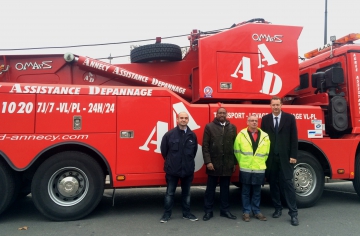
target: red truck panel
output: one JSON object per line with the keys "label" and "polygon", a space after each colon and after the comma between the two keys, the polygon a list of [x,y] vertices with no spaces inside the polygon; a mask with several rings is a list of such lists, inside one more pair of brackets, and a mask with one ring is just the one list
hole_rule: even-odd
{"label": "red truck panel", "polygon": [[118,135],[118,156],[116,172],[117,174],[144,173],[156,173],[163,172],[163,166],[164,160],[160,153],[160,144],[162,137],[168,130],[171,125],[171,110],[170,97],[148,97],[144,98],[136,97],[126,97],[118,97],[117,112],[118,112],[117,121],[117,133],[120,134],[123,132],[132,132],[133,136],[130,137]]}
{"label": "red truck panel", "polygon": [[[37,112],[36,121],[36,132],[41,133],[91,133],[96,132],[101,133],[116,132],[116,96],[97,96],[75,95],[37,95],[37,104],[36,108]],[[81,130],[74,130],[74,117],[78,117],[81,116]]]}
{"label": "red truck panel", "polygon": [[36,96],[31,94],[21,95],[16,95],[8,93],[9,94],[1,94],[0,109],[0,133],[33,133],[34,129],[36,106],[35,100]]}
{"label": "red truck panel", "polygon": [[[224,32],[206,37],[200,39],[199,46],[199,84],[199,97],[206,98],[229,99],[244,99],[251,100],[268,99],[270,95],[276,95],[282,97],[298,85],[298,76],[297,43],[296,43],[302,29],[301,27],[296,27],[262,24],[248,24],[237,27],[235,27]],[[231,88],[221,84],[223,83],[232,83]],[[206,89],[213,91],[207,94]]]}
{"label": "red truck panel", "polygon": [[14,168],[20,170],[28,168],[29,166],[41,152],[57,145],[61,145],[62,143],[75,142],[86,146],[90,146],[104,156],[111,169],[115,169],[116,153],[116,137],[114,133],[104,134],[98,134],[84,133],[80,134],[68,133],[67,134],[61,133],[42,133],[30,134],[18,133],[16,134],[0,134],[1,150],[8,158],[8,160]]}

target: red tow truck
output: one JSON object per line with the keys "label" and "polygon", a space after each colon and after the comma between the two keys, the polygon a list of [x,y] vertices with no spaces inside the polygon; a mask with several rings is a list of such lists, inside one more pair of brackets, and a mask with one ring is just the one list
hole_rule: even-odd
{"label": "red tow truck", "polygon": [[[233,26],[226,30],[204,34],[198,30],[193,30],[189,35],[190,49],[183,58],[181,48],[176,45],[158,42],[136,48],[131,51],[131,64],[113,64],[69,53],[58,55],[0,55],[0,214],[18,197],[31,193],[34,204],[43,215],[53,220],[75,220],[86,216],[97,206],[102,197],[105,186],[105,176],[109,176],[111,188],[117,189],[131,187],[164,186],[163,158],[160,153],[161,136],[176,125],[176,114],[184,110],[190,115],[189,127],[198,135],[199,147],[196,157],[194,184],[205,184],[206,177],[201,150],[202,136],[205,125],[213,120],[219,105],[228,110],[228,119],[240,129],[246,126],[246,119],[251,113],[261,117],[270,112],[269,99],[274,95],[284,98],[284,110],[293,114],[297,121],[299,137],[299,152],[298,163],[294,168],[294,179],[299,207],[308,207],[314,205],[322,195],[325,176],[337,179],[353,180],[356,191],[360,194],[359,118],[360,90],[358,63],[360,59],[360,45],[350,44],[359,35],[341,42],[336,41],[330,46],[310,55],[308,60],[300,64],[300,77],[299,70],[297,40],[303,27],[270,24],[262,19],[256,19]],[[238,171],[232,178],[232,182],[238,182]]]}

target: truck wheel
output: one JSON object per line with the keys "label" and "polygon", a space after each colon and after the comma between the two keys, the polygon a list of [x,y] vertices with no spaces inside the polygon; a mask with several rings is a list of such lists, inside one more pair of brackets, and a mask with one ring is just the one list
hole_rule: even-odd
{"label": "truck wheel", "polygon": [[359,197],[360,195],[360,154],[357,154],[355,164],[355,176],[353,180],[353,184],[354,188],[358,195]]}
{"label": "truck wheel", "polygon": [[156,60],[173,61],[181,61],[182,59],[182,53],[181,49],[178,45],[163,43],[160,43],[156,44],[152,44],[141,46],[138,47],[133,49],[130,54],[130,59],[132,63],[140,63],[152,61]]}
{"label": "truck wheel", "polygon": [[105,181],[103,171],[95,160],[87,154],[75,151],[66,151],[54,155],[43,163],[36,172],[33,178],[31,189],[32,197],[35,205],[40,212],[45,216],[53,220],[59,221],[76,220],[88,215],[99,203],[103,194]]}
{"label": "truck wheel", "polygon": [[11,169],[7,166],[3,160],[0,160],[0,187],[1,191],[0,198],[0,214],[4,211],[9,207],[16,197],[18,188],[16,186],[17,179],[16,177],[16,173]]}
{"label": "truck wheel", "polygon": [[313,155],[305,151],[299,151],[297,161],[297,163],[294,168],[294,185],[296,194],[297,202],[297,207],[310,207],[314,205],[319,200],[322,195],[324,186],[324,174],[322,168],[320,164]]}

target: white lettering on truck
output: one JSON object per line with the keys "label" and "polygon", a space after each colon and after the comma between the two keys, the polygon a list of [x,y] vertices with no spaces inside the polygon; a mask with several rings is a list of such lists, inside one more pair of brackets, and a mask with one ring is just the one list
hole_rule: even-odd
{"label": "white lettering on truck", "polygon": [[252,39],[256,41],[260,41],[260,43],[263,39],[267,42],[271,42],[280,43],[282,42],[282,39],[280,39],[284,36],[282,35],[274,35],[272,36],[268,34],[256,34],[256,33],[252,35]]}
{"label": "white lettering on truck", "polygon": [[[155,153],[159,153],[161,152],[160,147],[162,138],[167,131],[168,131],[168,122],[158,121],[152,129],[148,137],[143,145],[138,148],[141,150],[146,151],[150,151],[149,144],[154,144],[156,148],[154,150]],[[174,116],[173,127],[177,126],[176,125],[176,114],[177,114],[183,111],[187,112],[189,116],[189,121],[188,126],[189,126],[191,130],[195,130],[200,128],[200,127],[192,117],[190,113],[182,102],[178,102],[180,103],[173,104],[173,118]],[[204,163],[202,155],[202,146],[198,144],[198,149],[195,158],[195,172],[201,169]],[[153,136],[155,135],[156,132],[156,140],[153,140]]]}
{"label": "white lettering on truck", "polygon": [[358,112],[360,115],[360,79],[358,73],[358,67],[357,54],[355,53],[353,53],[354,69],[356,77],[355,76],[356,82],[357,90],[358,104],[357,102],[358,106]]}
{"label": "white lettering on truck", "polygon": [[150,84],[155,85],[159,87],[164,87],[169,89],[173,91],[178,93],[185,94],[186,89],[172,84],[161,81],[155,78],[153,78],[152,83]]}
{"label": "white lettering on truck", "polygon": [[147,83],[149,78],[147,76],[143,76],[132,72],[127,71],[123,69],[118,68],[120,67],[115,67],[113,73],[124,77],[132,79],[146,83]]}
{"label": "white lettering on truck", "polygon": [[27,114],[31,113],[33,111],[34,105],[32,102],[18,102],[20,103],[12,102],[8,102],[4,101],[3,103],[2,101],[1,112],[2,113],[8,113],[13,114],[11,113]]}
{"label": "white lettering on truck", "polygon": [[23,86],[19,84],[14,84],[9,92],[10,93],[14,93],[37,94],[67,94],[76,95],[80,94],[80,89],[79,87],[57,86],[43,86],[31,85],[33,86],[27,85]]}
{"label": "white lettering on truck", "polygon": [[108,65],[104,63],[104,64],[99,62],[91,61],[88,57],[83,63],[83,65],[87,65],[86,66],[94,68],[99,70],[106,71],[110,68],[110,65]]}
{"label": "white lettering on truck", "polygon": [[112,88],[108,87],[108,88],[105,87],[89,86],[89,94],[92,95],[113,95],[132,96],[152,96],[152,89],[139,89],[119,88]]}
{"label": "white lettering on truck", "polygon": [[[265,75],[263,81],[262,90],[261,88],[260,93],[271,95],[276,95],[281,91],[282,87],[282,80],[279,75],[268,71],[264,71]],[[238,74],[242,74],[241,80],[252,81],[251,70],[251,63],[249,57],[243,57],[239,63],[233,74],[229,75],[234,78],[238,78]],[[267,66],[273,65],[278,63],[273,56],[265,44],[259,44],[258,47],[259,56],[258,57],[259,62],[258,67],[259,69],[265,67],[263,63],[267,62]],[[270,89],[273,83],[273,89],[271,92]]]}
{"label": "white lettering on truck", "polygon": [[0,141],[8,140],[11,141],[23,141],[21,140],[28,141],[42,141],[44,140],[54,142],[54,141],[63,140],[84,140],[88,139],[89,135],[83,134],[79,134],[52,135],[30,134],[14,135],[10,134],[4,134],[0,135]]}
{"label": "white lettering on truck", "polygon": [[28,70],[26,69],[30,68],[33,70],[46,69],[50,69],[53,67],[49,64],[53,62],[51,61],[43,61],[40,63],[34,62],[16,63],[15,65],[15,69],[18,70]]}

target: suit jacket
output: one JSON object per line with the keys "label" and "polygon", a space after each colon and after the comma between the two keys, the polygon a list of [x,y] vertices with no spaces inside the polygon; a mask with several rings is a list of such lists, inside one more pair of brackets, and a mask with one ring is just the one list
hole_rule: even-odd
{"label": "suit jacket", "polygon": [[269,172],[271,172],[272,166],[274,162],[274,149],[275,145],[278,145],[279,154],[281,166],[283,172],[286,179],[293,179],[293,171],[294,165],[290,163],[290,157],[297,159],[298,143],[298,138],[295,117],[291,114],[281,111],[281,121],[280,119],[276,143],[275,140],[275,131],[273,117],[272,113],[266,115],[262,117],[261,128],[264,131],[268,134],[271,142],[270,147],[270,151],[268,159],[266,163],[267,165],[267,179],[269,176]]}

